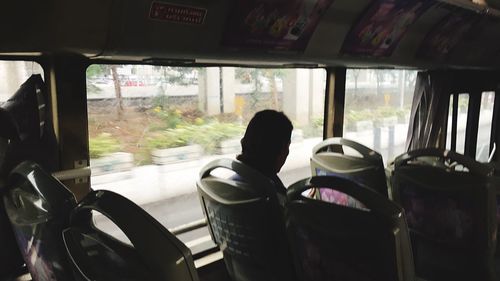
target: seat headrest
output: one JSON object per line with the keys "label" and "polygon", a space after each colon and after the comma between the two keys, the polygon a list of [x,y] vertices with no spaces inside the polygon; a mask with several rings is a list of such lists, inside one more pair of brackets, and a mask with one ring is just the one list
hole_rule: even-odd
{"label": "seat headrest", "polygon": [[45,122],[45,110],[44,83],[40,75],[32,75],[25,83],[24,82],[12,97],[0,105],[0,134],[1,137],[17,141],[23,141],[32,137],[40,137],[42,133]]}

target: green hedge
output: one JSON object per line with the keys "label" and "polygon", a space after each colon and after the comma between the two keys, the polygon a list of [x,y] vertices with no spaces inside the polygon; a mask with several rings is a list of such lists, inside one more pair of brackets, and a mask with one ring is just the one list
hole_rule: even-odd
{"label": "green hedge", "polygon": [[90,158],[99,158],[111,153],[117,152],[120,150],[121,146],[119,142],[109,134],[103,133],[98,136],[89,139],[89,146]]}
{"label": "green hedge", "polygon": [[226,123],[214,121],[206,124],[197,125],[193,124],[183,125],[179,125],[174,129],[168,129],[164,131],[156,132],[147,139],[147,145],[149,149],[158,149],[173,148],[193,144],[198,144],[202,146],[207,153],[215,153],[221,142],[225,140],[240,136],[244,131],[244,127],[240,125],[232,123]]}

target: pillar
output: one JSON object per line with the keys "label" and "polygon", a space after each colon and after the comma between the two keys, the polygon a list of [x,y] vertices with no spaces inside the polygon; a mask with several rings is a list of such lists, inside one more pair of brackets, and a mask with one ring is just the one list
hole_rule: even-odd
{"label": "pillar", "polygon": [[307,125],[309,122],[309,107],[310,97],[309,93],[310,89],[310,69],[291,69],[285,71],[285,75],[283,83],[283,110],[288,117],[293,121],[295,125],[300,126]]}
{"label": "pillar", "polygon": [[222,81],[223,107],[224,113],[231,113],[235,112],[235,67],[223,67],[222,70]]}

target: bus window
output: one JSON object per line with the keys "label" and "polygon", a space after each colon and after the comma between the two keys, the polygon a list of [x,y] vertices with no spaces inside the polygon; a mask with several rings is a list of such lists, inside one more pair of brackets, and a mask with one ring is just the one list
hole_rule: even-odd
{"label": "bus window", "polygon": [[[92,188],[112,190],[136,202],[168,228],[172,229],[204,219],[195,186],[200,169],[211,160],[221,157],[234,158],[241,150],[240,141],[249,120],[258,110],[269,109],[284,111],[294,124],[289,156],[279,175],[286,186],[310,175],[309,159],[313,146],[322,141],[326,73],[325,69],[278,69],[219,67],[179,67],[136,65],[90,65],[87,70],[87,95],[88,105],[91,178]],[[212,245],[207,229],[203,228],[178,236],[196,253]],[[100,227],[105,230],[108,224],[103,223]]]}
{"label": "bus window", "polygon": [[361,143],[379,152],[387,164],[396,156],[403,153],[407,135],[409,119],[417,72],[412,70],[386,70],[364,69],[347,69],[344,121],[344,137]]}
{"label": "bus window", "polygon": [[457,125],[456,148],[456,152],[463,154],[465,150],[465,141],[467,121],[468,114],[469,100],[469,94],[458,94],[458,110]]}
{"label": "bus window", "polygon": [[478,133],[476,155],[476,160],[482,162],[487,162],[489,157],[490,147],[490,143],[492,127],[493,109],[495,96],[495,92],[483,92],[481,97],[480,112],[479,118]]}
{"label": "bus window", "polygon": [[42,74],[43,78],[43,70],[39,64],[35,62],[29,61],[0,61],[0,81],[3,81],[0,84],[0,102],[6,101],[16,92],[20,85],[24,82],[33,74]]}

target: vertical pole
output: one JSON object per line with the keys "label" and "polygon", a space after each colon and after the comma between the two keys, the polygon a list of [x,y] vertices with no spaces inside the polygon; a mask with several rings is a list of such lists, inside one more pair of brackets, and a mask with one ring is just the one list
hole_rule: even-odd
{"label": "vertical pole", "polygon": [[219,102],[220,110],[219,108],[220,113],[224,113],[224,93],[223,76],[223,68],[221,67],[219,67]]}
{"label": "vertical pole", "polygon": [[[66,170],[89,165],[88,119],[87,112],[86,87],[86,69],[88,61],[84,56],[65,55],[65,56],[56,56],[50,63],[49,88],[52,97],[56,97],[56,103],[51,104],[58,106],[54,111],[57,115],[54,122],[57,122],[57,128],[59,140],[59,157],[60,161],[59,170]],[[74,179],[62,182],[75,194],[77,199],[81,199],[84,195],[90,191],[90,183],[88,179],[77,183]]]}
{"label": "vertical pole", "polygon": [[345,100],[346,78],[346,68],[334,68],[333,101],[333,137],[342,137],[343,135],[344,114]]}
{"label": "vertical pole", "polygon": [[375,127],[373,128],[374,132],[373,134],[374,138],[373,140],[374,150],[380,152],[381,150],[381,128],[379,127]]}
{"label": "vertical pole", "polygon": [[451,151],[455,151],[456,153],[457,138],[457,134],[458,114],[458,101],[459,95],[457,94],[453,94],[453,101],[452,118],[452,122],[451,139],[451,143],[450,148],[451,146]]}
{"label": "vertical pole", "polygon": [[394,156],[395,137],[395,127],[396,126],[392,125],[388,127],[388,154],[387,161],[390,161]]}
{"label": "vertical pole", "polygon": [[335,79],[334,70],[330,68],[326,69],[327,73],[327,77],[326,82],[327,84],[325,90],[324,112],[323,133],[323,139],[325,139],[333,137],[333,130],[334,108],[334,97]]}
{"label": "vertical pole", "polygon": [[476,159],[477,140],[479,124],[479,115],[482,91],[472,91],[469,95],[469,106],[467,116],[466,136],[465,141],[465,150],[464,154],[474,159]]}
{"label": "vertical pole", "polygon": [[401,110],[404,106],[405,88],[405,79],[406,74],[405,70],[401,70],[399,76],[400,74],[400,102],[399,107]]}
{"label": "vertical pole", "polygon": [[489,152],[491,153],[494,143],[496,147],[496,151],[493,155],[492,161],[495,162],[499,159],[497,156],[500,152],[498,152],[500,149],[500,129],[498,128],[500,112],[499,113],[500,107],[500,90],[496,90],[495,92],[494,103],[493,112],[492,129]]}

